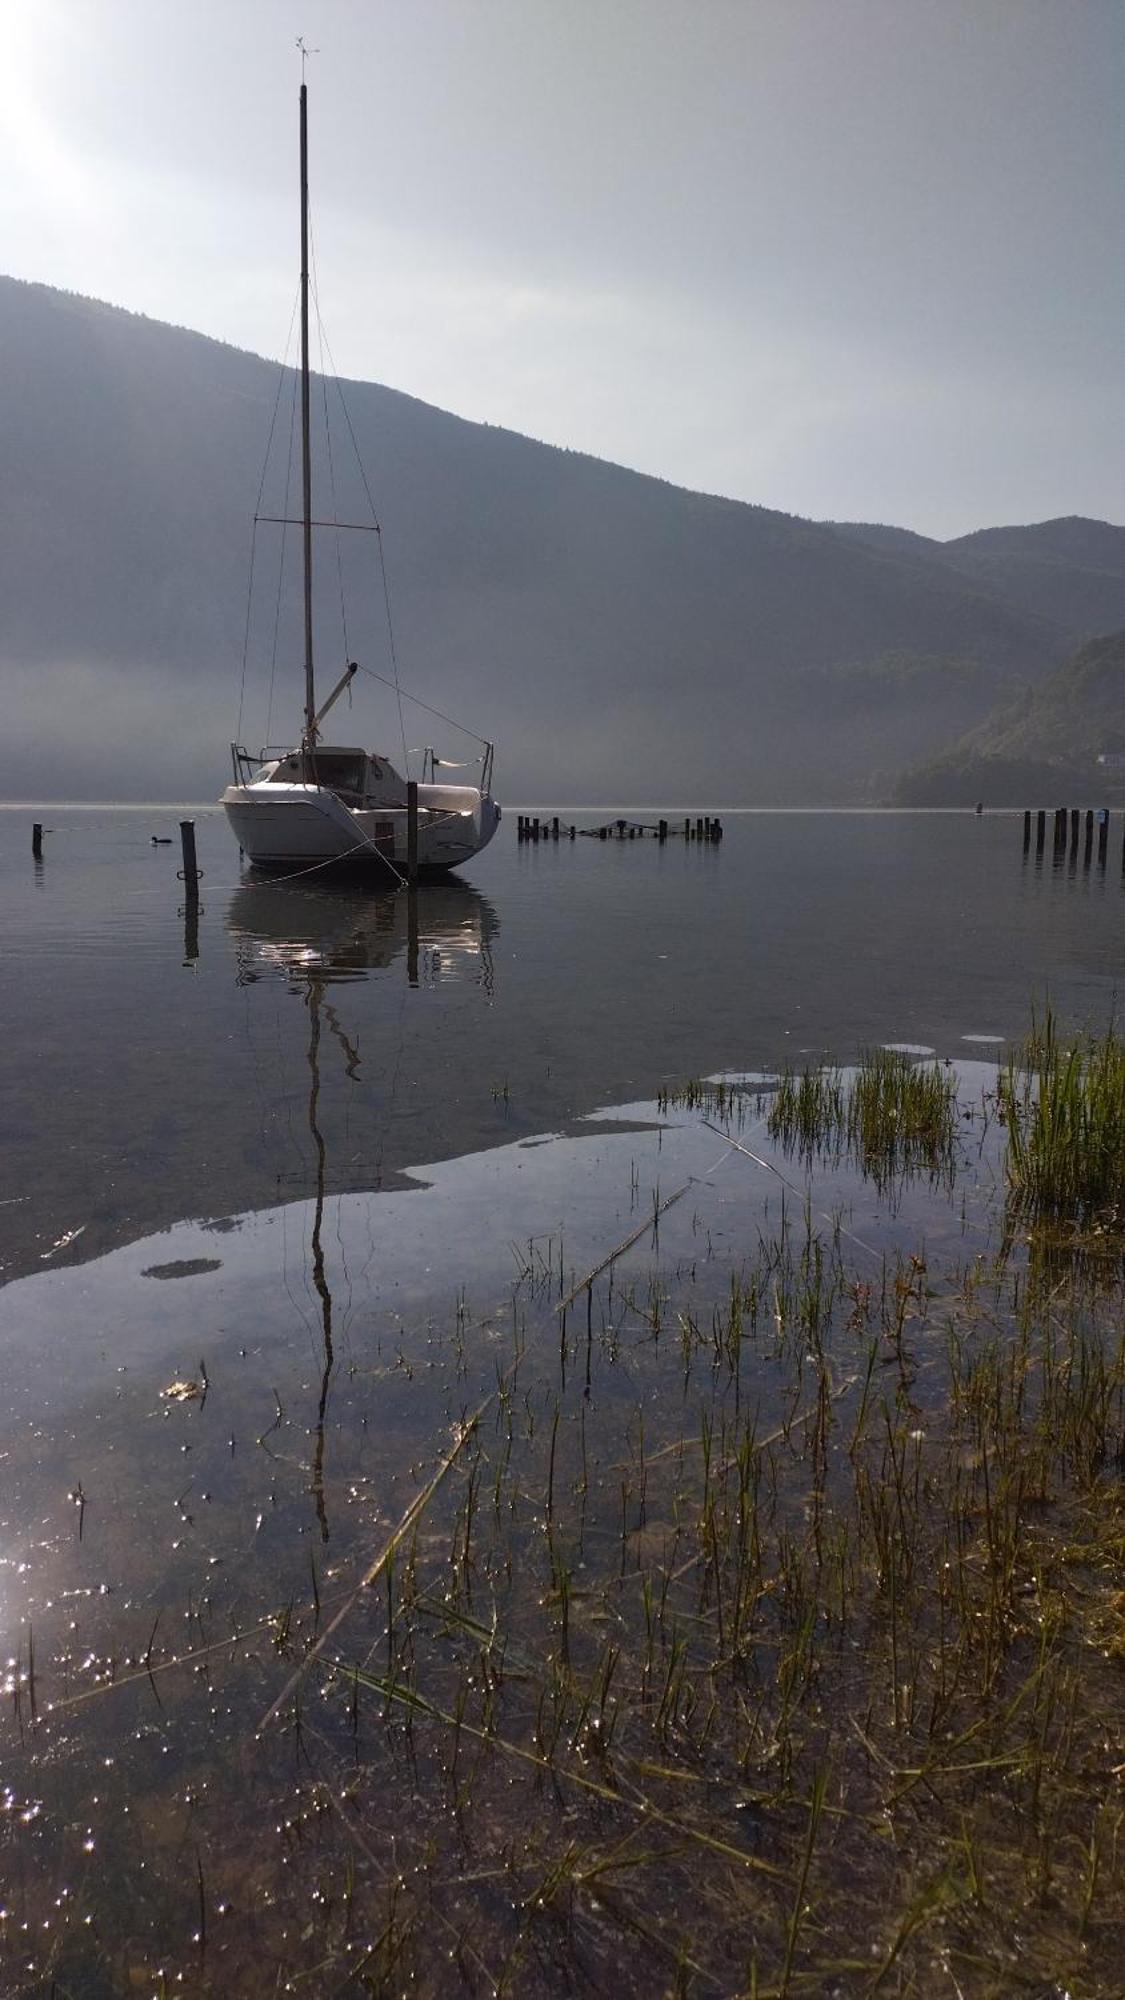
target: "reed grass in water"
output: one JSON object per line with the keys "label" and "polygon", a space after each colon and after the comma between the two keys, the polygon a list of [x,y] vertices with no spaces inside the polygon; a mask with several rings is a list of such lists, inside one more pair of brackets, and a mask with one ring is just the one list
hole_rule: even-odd
{"label": "reed grass in water", "polygon": [[850,1082],[835,1067],[786,1073],[781,1079],[767,1119],[770,1136],[807,1159],[824,1152],[849,1150],[864,1172],[880,1181],[897,1172],[925,1170],[936,1174],[950,1171],[956,1122],[956,1076],[936,1063],[921,1065],[900,1051],[877,1049],[866,1053]]}
{"label": "reed grass in water", "polygon": [[1050,1008],[1000,1072],[999,1098],[1008,1133],[1006,1173],[1016,1209],[1032,1224],[1086,1227],[1099,1223],[1113,1228],[1125,1225],[1125,1042],[1112,1023],[1101,1036],[1064,1035]]}

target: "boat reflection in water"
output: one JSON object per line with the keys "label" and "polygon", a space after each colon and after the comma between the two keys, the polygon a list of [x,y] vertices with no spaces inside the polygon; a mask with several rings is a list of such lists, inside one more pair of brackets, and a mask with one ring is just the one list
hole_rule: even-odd
{"label": "boat reflection in water", "polygon": [[290,991],[303,998],[308,1014],[306,1122],[312,1151],[307,1271],[317,1300],[320,1352],[309,1481],[322,1542],[330,1537],[325,1468],[326,1429],[336,1357],[333,1293],[325,1241],[326,1206],[331,1182],[328,1129],[322,1114],[322,1021],[340,1050],[345,1075],[354,1081],[359,1069],[359,1049],[347,1034],[327,993],[329,986],[386,970],[404,956],[410,985],[432,985],[451,978],[471,980],[492,993],[491,941],[499,928],[494,908],[469,885],[452,880],[407,891],[373,894],[330,881],[307,887],[250,879],[234,890],[227,914],[228,928],[235,939],[239,984],[248,984],[278,972],[287,978]]}
{"label": "boat reflection in water", "polygon": [[249,983],[269,971],[289,972],[300,985],[314,972],[327,981],[344,981],[389,968],[403,956],[409,985],[433,985],[453,979],[478,984],[490,993],[493,985],[492,943],[500,926],[494,907],[470,885],[454,879],[380,893],[326,881],[305,887],[289,882],[280,886],[258,877],[244,881],[232,894],[227,916],[228,930],[235,936],[239,983]]}

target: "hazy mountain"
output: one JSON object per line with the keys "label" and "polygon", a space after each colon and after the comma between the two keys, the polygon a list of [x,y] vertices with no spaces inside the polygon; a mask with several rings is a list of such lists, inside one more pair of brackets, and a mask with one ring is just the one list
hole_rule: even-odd
{"label": "hazy mountain", "polygon": [[906,774],[896,790],[900,802],[910,804],[970,803],[980,799],[994,804],[1091,806],[1125,801],[1125,634],[1124,630],[1086,643],[1073,659],[999,713],[969,733],[943,755]]}
{"label": "hazy mountain", "polygon": [[[1015,546],[970,536],[967,556],[903,531],[835,527],[697,493],[449,415],[375,384],[345,384],[346,419],[333,386],[316,382],[317,472],[313,512],[361,522],[367,505],[348,436],[351,422],[381,516],[398,666],[407,687],[497,741],[497,790],[510,801],[831,802],[885,795],[896,776],[1066,659],[1078,630],[1096,629],[1119,583],[1110,555],[1123,531],[1105,528],[1106,549],[1069,552],[1052,530],[1012,530]],[[229,740],[289,739],[302,703],[297,533],[262,524],[256,532],[244,714],[239,718],[251,529],[267,436],[275,439],[259,512],[294,514],[300,485],[291,458],[293,379],[274,365],[211,340],[55,291],[0,278],[0,662],[9,692],[0,751],[0,796],[212,797],[226,780]],[[393,672],[374,536],[317,534],[316,598],[320,688],[330,687],[349,653],[382,675]],[[461,754],[449,729],[410,709],[401,732],[393,695],[364,682],[369,692],[333,730],[394,749],[434,740],[448,756]],[[331,416],[332,462],[321,437],[325,399]]]}
{"label": "hazy mountain", "polygon": [[1078,636],[1125,628],[1125,529],[1075,515],[1028,526],[985,529],[944,543],[897,528],[878,524],[832,523],[833,530],[851,541],[936,563],[987,589],[1016,606],[1071,629]]}

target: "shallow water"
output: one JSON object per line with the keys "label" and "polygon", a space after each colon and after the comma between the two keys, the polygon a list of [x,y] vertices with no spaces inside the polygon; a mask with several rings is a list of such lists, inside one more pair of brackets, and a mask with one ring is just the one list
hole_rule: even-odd
{"label": "shallow water", "polygon": [[[804,1361],[773,1278],[776,1336],[721,1375],[706,1332],[729,1307],[732,1273],[778,1239],[841,1245],[868,1292],[902,1269],[971,1270],[994,1245],[1002,1142],[988,1103],[1001,1038],[1020,1035],[1044,995],[1067,1018],[1106,1024],[1120,967],[1121,874],[1037,865],[1013,816],[731,816],[719,848],[583,842],[519,848],[508,824],[467,881],[419,891],[416,939],[404,897],[242,878],[224,824],[197,819],[203,888],[197,935],[185,920],[168,812],[54,810],[41,869],[30,860],[30,811],[0,813],[0,860],[9,915],[3,1065],[8,1124],[3,1222],[0,1603],[8,1665],[7,1976],[34,1992],[57,1976],[78,1991],[154,1990],[163,1964],[185,1990],[252,1991],[259,1975],[316,1982],[320,1950],[342,1992],[359,1942],[341,1925],[338,1870],[360,1866],[365,1951],[397,1842],[422,1853],[438,1767],[410,1742],[350,1743],[326,1683],[308,1729],[260,1737],[300,1652],[338,1608],[347,1612],[345,1661],[382,1661],[394,1605],[351,1602],[367,1563],[479,1410],[494,1442],[496,1522],[515,1424],[504,1612],[530,1649],[542,1605],[554,1605],[554,1527],[578,1544],[574,1649],[580,1652],[582,1578],[668,1542],[680,1500],[645,1464],[750,1407],[763,1432],[805,1403]],[[950,1061],[961,1083],[955,1170],[875,1190],[848,1160],[794,1163],[765,1136],[770,1080],[781,1065],[883,1043]],[[457,1638],[498,1614],[499,1572],[472,1578],[473,1478],[455,1464],[411,1548],[432,1603],[456,1596]],[[356,1855],[319,1827],[347,1759],[401,1802]],[[657,1102],[661,1088],[718,1071],[754,1078],[731,1124]],[[511,1916],[472,1891],[465,1935],[503,1937]],[[449,1985],[431,1968],[422,1990],[495,1990],[472,1964]],[[842,1396],[860,1363],[844,1329],[831,1365]],[[558,1990],[546,1960],[521,1972],[515,1990]],[[460,1902],[444,1890],[428,1913],[460,1935]],[[930,1358],[922,1341],[911,1393],[924,1414]],[[427,1663],[440,1687],[452,1642],[447,1631]],[[626,1965],[607,1933],[591,1962]],[[481,1821],[515,1828],[516,1799]],[[699,1991],[735,1978],[718,1960]],[[551,1571],[539,1575],[544,1505]]]}

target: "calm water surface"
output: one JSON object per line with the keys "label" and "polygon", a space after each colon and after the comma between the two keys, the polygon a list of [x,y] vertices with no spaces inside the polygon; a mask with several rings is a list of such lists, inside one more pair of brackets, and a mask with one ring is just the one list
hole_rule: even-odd
{"label": "calm water surface", "polygon": [[[167,809],[112,811],[45,808],[45,861],[32,865],[29,809],[0,812],[0,878],[6,915],[2,1068],[5,1111],[4,1276],[90,1255],[181,1219],[258,1208],[306,1194],[321,1163],[332,1191],[390,1188],[404,1169],[555,1128],[604,1104],[650,1097],[664,1084],[725,1067],[767,1068],[811,1054],[850,1060],[867,1044],[906,1042],[963,1055],[973,1036],[1017,1036],[1046,993],[1063,1013],[1102,1024],[1112,1009],[1122,968],[1123,879],[1117,826],[1106,871],[1025,859],[1016,817],[927,814],[733,815],[720,848],[588,842],[517,846],[513,816],[463,879],[420,891],[417,961],[411,955],[405,899],[299,882],[276,886],[244,875],[221,813],[196,817],[203,892],[197,939],[185,936],[177,820]],[[309,993],[321,995],[318,1114],[325,1160],[307,1131]],[[151,846],[152,833],[177,836],[173,846]]]}
{"label": "calm water surface", "polygon": [[[685,1346],[654,1341],[656,1286],[686,1285],[699,1327],[723,1304],[739,1254],[802,1209],[875,1267],[918,1246],[961,1263],[982,1252],[1002,1170],[985,1106],[995,1057],[1046,995],[1064,1017],[1102,1027],[1116,1004],[1124,908],[1119,827],[1104,871],[1024,857],[1014,816],[733,814],[720,847],[578,841],[518,847],[513,818],[464,879],[420,890],[415,938],[405,896],[246,875],[220,814],[196,816],[203,891],[197,925],[184,911],[172,811],[54,809],[0,812],[5,932],[0,1440],[0,1610],[8,1672],[4,1974],[12,1992],[217,1991],[354,1990],[343,1972],[360,1932],[318,1930],[325,1891],[289,1865],[317,1744],[255,1734],[285,1686],[292,1606],[308,1640],[427,1478],[467,1412],[519,1378],[528,1475],[583,1495],[583,1534],[642,1549],[647,1515],[623,1517],[622,1450],[672,1449],[678,1426],[745,1394]],[[723,1070],[770,1078],[782,1064],[854,1057],[877,1043],[935,1052],[960,1078],[964,1109],[955,1188],[922,1182],[883,1200],[845,1162],[807,1179],[775,1154],[768,1170],[695,1115],[658,1108],[662,1088]],[[394,1786],[404,1805],[393,1839],[422,1839],[428,1776],[387,1740],[364,1750],[365,1783]],[[621,1253],[570,1329],[559,1302],[616,1249]],[[457,1547],[469,1482],[426,1518]],[[768,1422],[791,1395],[764,1360],[754,1393]],[[506,1585],[517,1626],[522,1525],[513,1513]],[[763,1117],[750,1101],[740,1143],[764,1155]],[[421,1991],[493,1990],[466,1971]],[[42,865],[30,856],[31,818],[48,825]],[[482,1903],[471,1917],[485,1935],[508,1920]],[[366,1832],[369,1897],[386,1887]],[[370,1660],[385,1639],[356,1612]],[[516,1990],[556,1991],[549,1968]]]}

